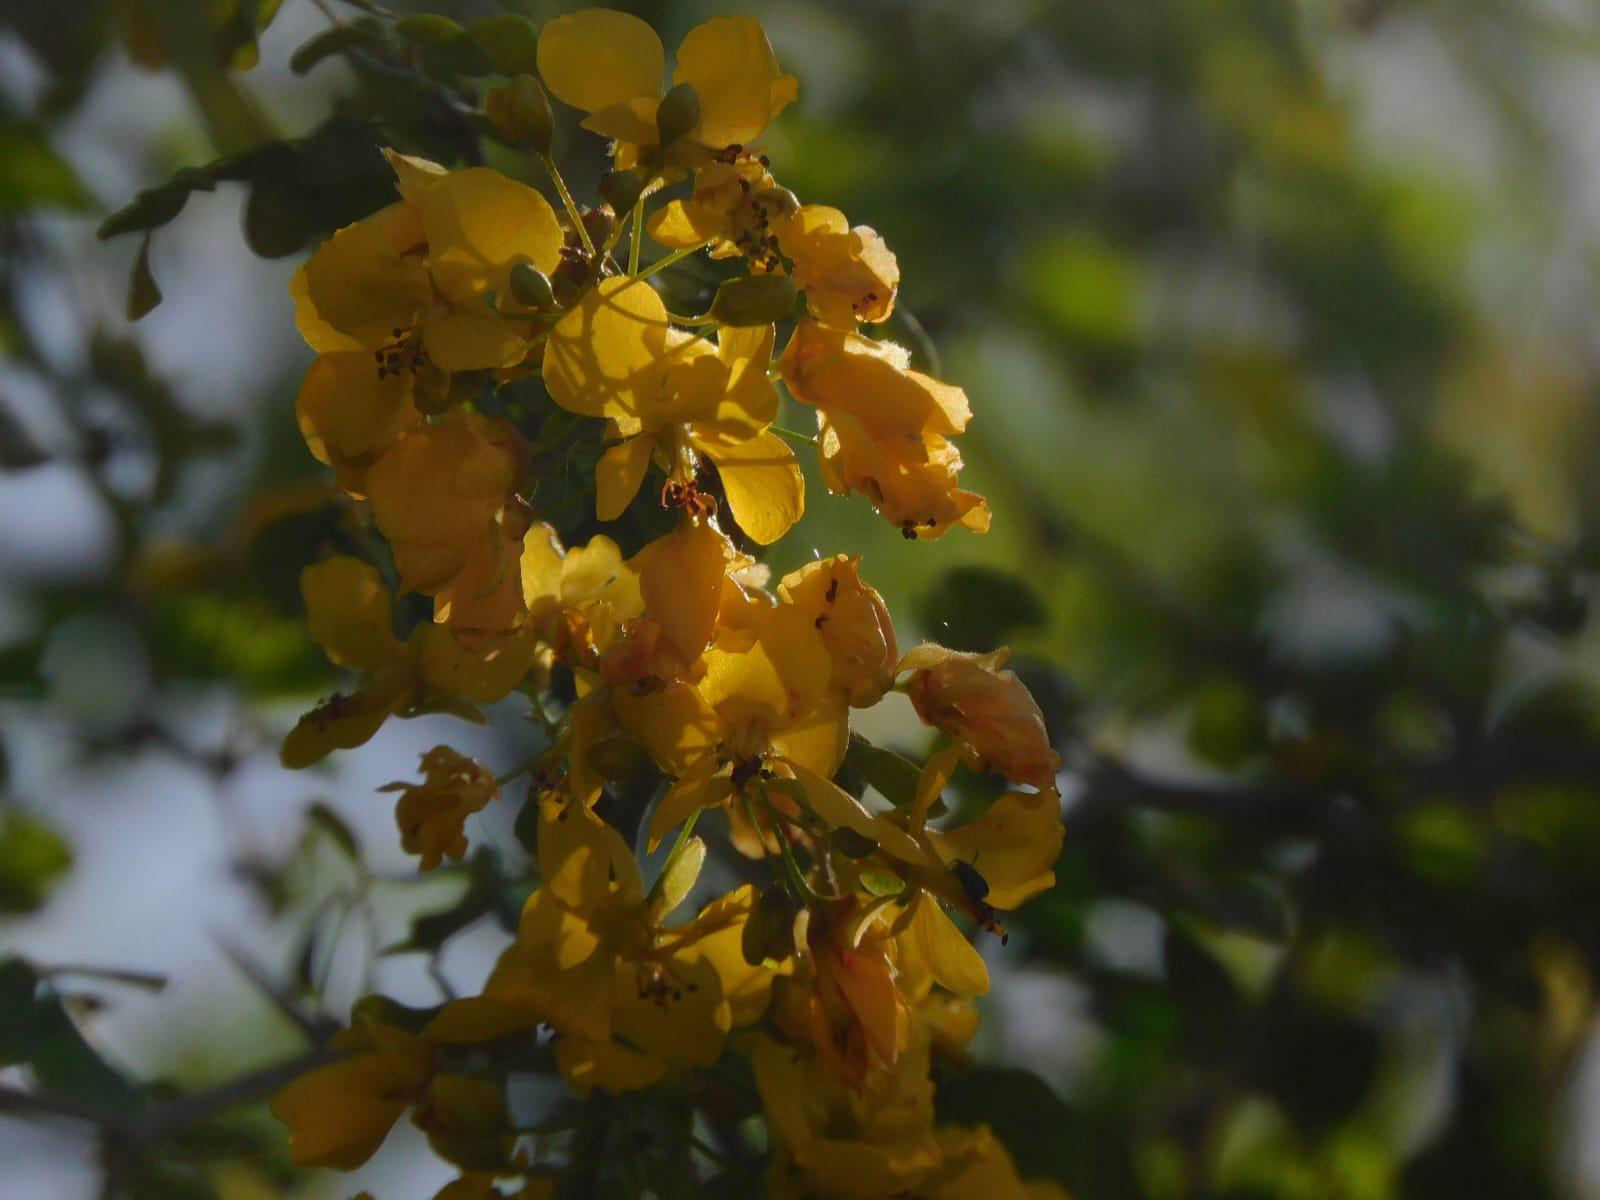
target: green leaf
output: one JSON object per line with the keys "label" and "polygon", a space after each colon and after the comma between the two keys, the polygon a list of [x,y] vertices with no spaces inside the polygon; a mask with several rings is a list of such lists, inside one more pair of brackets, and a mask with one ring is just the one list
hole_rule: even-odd
{"label": "green leaf", "polygon": [[706,857],[706,845],[699,837],[691,837],[676,848],[665,867],[658,883],[659,893],[657,911],[663,915],[671,913],[686,899],[698,879]]}
{"label": "green leaf", "polygon": [[0,211],[20,212],[43,208],[81,210],[90,206],[91,200],[73,168],[51,148],[42,130],[21,122],[0,121]]}
{"label": "green leaf", "polygon": [[326,29],[309,39],[294,51],[290,59],[291,70],[298,75],[305,75],[326,59],[350,50],[374,45],[382,41],[381,25],[369,18],[362,18],[354,22]]}
{"label": "green leaf", "polygon": [[1036,1075],[1021,1068],[979,1067],[942,1081],[935,1098],[939,1121],[965,1125],[987,1124],[1010,1151],[1022,1179],[1045,1177],[1068,1183],[1075,1137],[1083,1125],[1076,1112]]}
{"label": "green leaf", "polygon": [[73,854],[70,846],[56,830],[37,817],[14,808],[0,809],[0,913],[19,913],[32,911],[42,904],[52,886],[72,864]]}
{"label": "green leaf", "polygon": [[131,1109],[139,1105],[139,1097],[134,1087],[87,1043],[56,993],[29,964],[18,958],[0,960],[0,1065],[23,1064],[30,1066],[41,1087],[106,1108]]}
{"label": "green leaf", "polygon": [[948,570],[938,577],[918,603],[918,621],[941,644],[963,651],[988,652],[1003,646],[1016,631],[1043,626],[1049,614],[1026,582],[1011,573],[986,567],[964,566]]}
{"label": "green leaf", "polygon": [[852,736],[843,766],[856,773],[893,804],[897,807],[907,807],[914,801],[921,772],[917,765],[897,753],[873,745],[858,736]]}
{"label": "green leaf", "polygon": [[344,820],[323,802],[315,802],[307,810],[308,824],[325,833],[342,852],[353,862],[359,863],[361,858],[359,841],[354,832]]}
{"label": "green leaf", "polygon": [[126,317],[130,322],[139,320],[161,302],[162,295],[150,269],[149,254],[151,243],[151,234],[146,232],[130,276],[129,288],[126,305]]}
{"label": "green leaf", "polygon": [[487,55],[496,73],[509,76],[536,72],[537,26],[528,18],[520,14],[507,12],[488,16],[473,22],[468,32],[472,39]]}

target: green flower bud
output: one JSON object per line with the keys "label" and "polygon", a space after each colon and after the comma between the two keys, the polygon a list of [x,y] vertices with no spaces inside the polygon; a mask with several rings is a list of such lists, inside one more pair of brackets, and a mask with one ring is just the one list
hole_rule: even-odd
{"label": "green flower bud", "polygon": [[656,120],[660,145],[665,146],[677,141],[693,130],[700,120],[700,104],[696,90],[689,83],[681,83],[670,89],[662,99],[657,110]]}
{"label": "green flower bud", "polygon": [[528,262],[519,262],[512,267],[509,278],[511,290],[515,299],[527,307],[542,311],[554,311],[557,307],[550,279],[541,271]]}
{"label": "green flower bud", "polygon": [[526,146],[543,156],[549,153],[553,136],[553,118],[546,94],[534,77],[526,73],[517,75],[509,84],[489,89],[485,104],[486,115],[497,131],[509,140]]}
{"label": "green flower bud", "polygon": [[799,291],[788,275],[769,274],[747,276],[726,281],[719,286],[708,314],[720,324],[733,327],[754,327],[773,323],[792,314]]}

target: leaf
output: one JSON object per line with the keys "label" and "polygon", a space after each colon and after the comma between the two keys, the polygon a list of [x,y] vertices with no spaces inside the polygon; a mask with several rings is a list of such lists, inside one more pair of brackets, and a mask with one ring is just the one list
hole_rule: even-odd
{"label": "leaf", "polygon": [[0,913],[19,913],[32,911],[42,904],[52,886],[74,861],[71,847],[54,828],[33,815],[14,808],[0,809]]}
{"label": "leaf", "polygon": [[353,863],[359,863],[361,858],[359,840],[348,824],[325,803],[316,801],[307,809],[308,824],[322,831]]}
{"label": "leaf", "polygon": [[138,1107],[139,1097],[135,1088],[88,1044],[52,987],[24,960],[15,958],[0,960],[0,1065],[23,1064],[30,1066],[41,1087],[103,1107],[123,1109]]}
{"label": "leaf", "polygon": [[961,566],[943,572],[921,598],[917,609],[919,622],[941,644],[963,651],[988,652],[1003,646],[1016,631],[1042,626],[1048,618],[1047,611],[1026,581],[1011,573],[981,566]]}
{"label": "leaf", "polygon": [[896,807],[907,807],[914,801],[921,770],[913,762],[894,752],[871,744],[858,736],[851,737],[844,764],[845,768],[855,772]]}
{"label": "leaf", "polygon": [[0,121],[0,211],[20,212],[43,208],[79,210],[89,207],[91,201],[75,171],[50,145],[42,131],[22,122]]}
{"label": "leaf", "polygon": [[1074,1109],[1038,1076],[1022,1068],[980,1067],[942,1081],[935,1098],[939,1121],[965,1125],[987,1124],[1010,1151],[1022,1179],[1045,1177],[1067,1183],[1072,1163],[1075,1135],[1081,1135],[1084,1124]]}
{"label": "leaf", "polygon": [[160,303],[162,296],[150,269],[149,256],[152,234],[146,233],[131,273],[126,308],[126,317],[131,322],[139,320]]}
{"label": "leaf", "polygon": [[354,22],[326,29],[306,41],[293,52],[290,59],[291,70],[298,75],[305,75],[326,59],[353,49],[376,45],[381,41],[381,25],[369,18],[362,18]]}
{"label": "leaf", "polygon": [[536,72],[537,26],[528,18],[518,13],[505,12],[485,17],[473,22],[468,31],[471,38],[487,54],[495,72],[509,76],[525,73],[532,74]]}
{"label": "leaf", "polygon": [[658,884],[659,892],[657,911],[663,916],[672,912],[686,899],[697,881],[706,857],[706,845],[699,837],[692,837],[676,848],[663,870]]}
{"label": "leaf", "polygon": [[0,407],[0,469],[7,470],[23,469],[47,462],[49,458],[34,441],[32,437],[8,411]]}

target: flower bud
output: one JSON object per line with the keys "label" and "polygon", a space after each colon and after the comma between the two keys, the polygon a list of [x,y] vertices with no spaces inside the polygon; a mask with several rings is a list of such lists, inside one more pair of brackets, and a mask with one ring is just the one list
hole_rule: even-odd
{"label": "flower bud", "polygon": [[466,32],[461,25],[447,16],[433,13],[420,13],[404,16],[393,23],[394,31],[404,39],[417,46],[449,43]]}
{"label": "flower bud", "polygon": [[509,278],[511,291],[516,300],[527,307],[542,311],[554,311],[557,307],[550,279],[541,271],[525,260],[512,266]]}
{"label": "flower bud", "polygon": [[490,89],[485,102],[486,115],[497,131],[508,140],[522,144],[542,155],[549,154],[553,136],[553,118],[546,95],[534,76],[525,73],[518,75],[508,84]]}
{"label": "flower bud", "polygon": [[722,325],[733,327],[754,327],[773,323],[793,313],[798,292],[793,281],[786,275],[769,274],[742,277],[726,281],[719,286],[708,314]]}
{"label": "flower bud", "polygon": [[659,104],[656,116],[659,144],[665,146],[677,141],[693,130],[700,120],[700,102],[695,88],[690,83],[680,83],[669,90]]}

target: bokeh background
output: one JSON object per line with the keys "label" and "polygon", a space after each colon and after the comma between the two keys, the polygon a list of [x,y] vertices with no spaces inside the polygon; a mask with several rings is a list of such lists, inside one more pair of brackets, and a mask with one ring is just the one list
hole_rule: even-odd
{"label": "bokeh background", "polygon": [[[1600,1057],[1592,1027],[1600,959],[1600,643],[1588,603],[1600,557],[1597,457],[1600,11],[1572,0],[792,0],[751,3],[802,94],[767,139],[781,181],[881,231],[902,263],[901,316],[887,332],[972,397],[965,482],[991,499],[994,531],[917,545],[809,477],[807,518],[768,559],[781,571],[821,550],[860,550],[902,633],[973,650],[1011,644],[1062,751],[1067,841],[1055,888],[1014,918],[1008,947],[985,946],[995,980],[972,1069],[941,1082],[945,1115],[995,1126],[1027,1174],[1059,1177],[1080,1199],[1600,1197]],[[416,754],[446,736],[500,770],[524,756],[527,733],[510,716],[469,734],[437,718],[392,723],[369,745],[310,775],[278,768],[275,739],[334,679],[298,623],[295,577],[326,533],[321,478],[293,426],[292,395],[310,356],[293,332],[286,280],[318,235],[384,202],[369,147],[415,98],[376,91],[337,55],[292,69],[291,55],[352,6],[287,0],[260,35],[258,66],[224,75],[194,29],[247,30],[255,4],[166,0],[12,2],[0,14],[0,942],[0,1076],[115,1103],[127,1077],[201,1088],[285,1058],[311,1021],[374,986],[416,1002],[477,983],[505,936],[481,885],[485,859],[416,885],[375,785],[413,774]],[[290,1181],[278,1131],[258,1110],[212,1124],[139,1185],[147,1196],[425,1196],[451,1175],[404,1125],[358,1178]],[[45,1199],[99,1194],[94,1140],[72,1119],[43,1121],[0,1104],[0,1195]],[[269,137],[305,139],[192,191],[143,256],[163,301],[134,325],[124,307],[150,298],[138,230],[99,241],[100,221],[181,169],[240,154]],[[376,953],[412,937],[418,911],[463,928],[441,955]],[[591,189],[604,149],[565,117],[557,153]],[[724,4],[624,5],[654,21],[667,44]],[[468,829],[503,862],[519,855],[508,803]],[[907,711],[890,709],[867,732],[915,754],[927,743]],[[433,6],[464,20],[499,10],[487,0]],[[69,1003],[44,1011],[32,999],[38,978]],[[507,0],[537,21],[572,6]]]}

